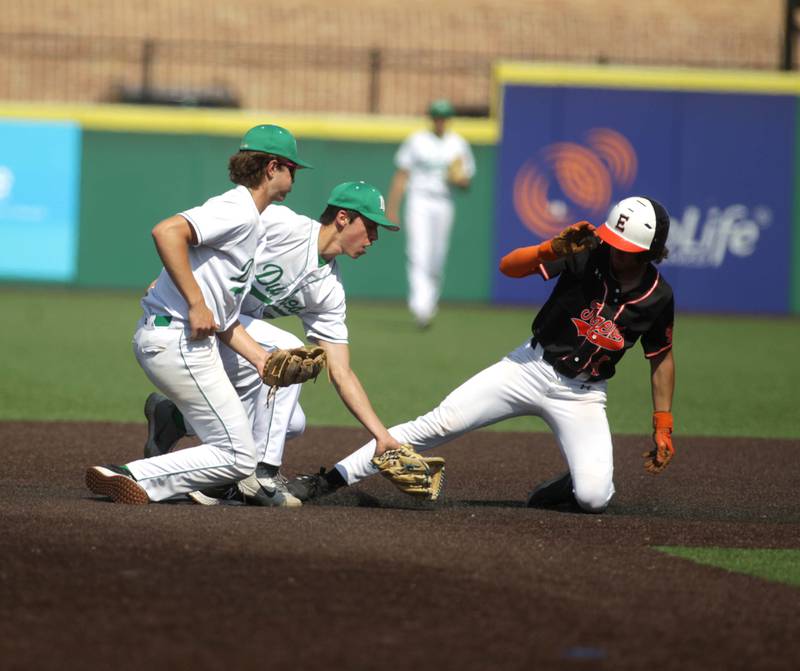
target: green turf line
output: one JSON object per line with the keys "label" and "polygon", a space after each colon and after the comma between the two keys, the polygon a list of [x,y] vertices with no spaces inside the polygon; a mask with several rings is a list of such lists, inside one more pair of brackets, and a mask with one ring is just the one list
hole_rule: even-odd
{"label": "green turf line", "polygon": [[800,549],[752,549],[711,547],[707,548],[687,547],[656,547],[654,549],[670,555],[693,561],[697,563],[724,569],[728,571],[749,575],[767,580],[800,587]]}

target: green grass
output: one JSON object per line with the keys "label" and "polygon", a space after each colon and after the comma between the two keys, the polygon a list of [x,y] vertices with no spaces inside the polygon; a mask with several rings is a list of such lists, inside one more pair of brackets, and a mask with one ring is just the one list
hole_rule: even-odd
{"label": "green grass", "polygon": [[729,571],[753,576],[767,580],[800,587],[800,549],[748,549],[711,547],[707,548],[687,547],[657,547],[656,549],[667,554]]}
{"label": "green grass", "polygon": [[[143,398],[152,389],[132,355],[130,341],[140,310],[137,293],[84,291],[47,287],[27,288],[0,286],[0,311],[6,319],[0,383],[0,419],[140,421]],[[677,387],[674,409],[677,434],[800,438],[794,388],[800,369],[795,350],[800,338],[800,320],[794,318],[767,319],[678,315],[675,332]],[[429,410],[466,378],[502,357],[529,336],[534,309],[501,308],[463,304],[445,305],[430,331],[416,331],[403,305],[394,303],[351,302],[348,313],[353,366],[368,391],[378,413],[387,425],[407,420]],[[609,416],[614,432],[644,434],[650,431],[649,367],[638,346],[623,361],[609,388]],[[305,386],[301,400],[312,425],[355,425],[325,377]],[[521,417],[498,425],[501,430],[547,430],[541,420]],[[279,320],[277,325],[302,336],[300,321],[294,318]]]}

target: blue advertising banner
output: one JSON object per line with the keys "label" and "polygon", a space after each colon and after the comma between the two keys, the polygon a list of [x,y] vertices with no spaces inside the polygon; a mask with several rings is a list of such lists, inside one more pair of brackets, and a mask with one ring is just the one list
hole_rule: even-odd
{"label": "blue advertising banner", "polygon": [[[646,195],[662,202],[671,214],[670,257],[660,268],[675,290],[677,309],[704,311],[785,313],[789,311],[792,195],[796,98],[791,96],[551,87],[510,85],[504,88],[502,137],[498,153],[495,261],[515,247],[536,244],[576,221],[586,219],[599,226],[616,200],[631,195]],[[495,273],[492,292],[494,302],[541,304],[553,288],[537,276],[528,280],[514,280]]]}
{"label": "blue advertising banner", "polygon": [[78,206],[81,132],[77,123],[48,123],[2,120],[0,126],[0,278],[68,281],[75,277],[79,218]]}

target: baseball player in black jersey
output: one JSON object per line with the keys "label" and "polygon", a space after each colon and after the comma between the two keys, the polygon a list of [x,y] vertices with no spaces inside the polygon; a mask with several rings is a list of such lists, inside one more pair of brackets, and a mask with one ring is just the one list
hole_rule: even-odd
{"label": "baseball player in black jersey", "polygon": [[[653,450],[646,452],[645,468],[655,474],[664,469],[673,456],[671,407],[674,388],[674,362],[672,352],[674,306],[672,290],[654,265],[666,257],[670,216],[659,202],[646,197],[629,197],[618,203],[598,230],[587,222],[576,223],[551,240],[535,246],[516,249],[501,260],[500,271],[518,279],[535,273],[547,280],[558,278],[552,293],[533,321],[533,336],[500,361],[476,374],[448,395],[438,407],[414,420],[388,429],[396,439],[422,452],[471,431],[513,416],[538,415],[552,428],[569,469],[566,473],[533,489],[528,498],[528,506],[572,505],[585,512],[603,512],[614,494],[612,442],[605,410],[607,383],[625,352],[641,339],[644,354],[650,361],[653,404]],[[355,483],[378,472],[371,462],[376,444],[372,440],[325,472],[297,477],[288,486],[296,497],[307,500]]]}

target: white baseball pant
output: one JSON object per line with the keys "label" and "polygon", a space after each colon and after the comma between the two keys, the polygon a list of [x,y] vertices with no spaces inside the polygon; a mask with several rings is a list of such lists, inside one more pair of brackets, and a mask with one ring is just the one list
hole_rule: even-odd
{"label": "white baseball pant", "polygon": [[[606,414],[606,382],[592,383],[576,381],[558,374],[542,357],[542,348],[526,342],[497,363],[478,373],[449,394],[438,407],[412,421],[392,427],[388,430],[399,442],[409,444],[419,451],[430,449],[471,431],[511,417],[530,415],[541,417],[553,431],[572,476],[575,497],[582,509],[592,512],[600,512],[606,508],[614,493],[612,442]],[[376,444],[373,439],[335,465],[350,486],[378,472],[371,462]]]}
{"label": "white baseball pant", "polygon": [[255,470],[257,455],[249,418],[225,371],[220,355],[218,337],[210,337],[197,341],[190,341],[188,330],[178,327],[154,327],[152,318],[140,320],[133,341],[133,350],[138,362],[152,383],[174,402],[184,417],[193,427],[202,444],[156,457],[135,461],[126,465],[152,501],[160,501],[193,491],[238,480],[248,476]]}
{"label": "white baseball pant", "polygon": [[435,316],[443,281],[444,268],[447,256],[454,216],[454,205],[448,196],[433,196],[423,193],[409,192],[406,199],[405,214],[407,269],[409,288],[408,308],[419,323],[427,323]]}
{"label": "white baseball pant", "polygon": [[[224,368],[239,397],[252,424],[253,437],[257,448],[257,461],[275,466],[281,465],[286,440],[302,434],[305,428],[305,416],[298,402],[302,384],[280,388],[268,402],[269,388],[264,385],[255,367],[224,344],[220,348]],[[263,320],[241,315],[239,320],[251,337],[268,350],[300,347],[304,344],[299,338]]]}

